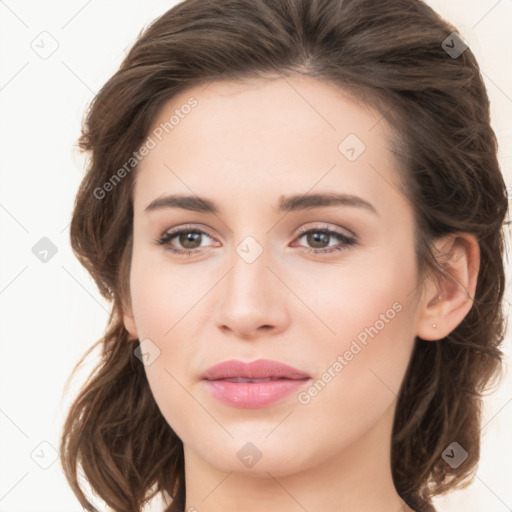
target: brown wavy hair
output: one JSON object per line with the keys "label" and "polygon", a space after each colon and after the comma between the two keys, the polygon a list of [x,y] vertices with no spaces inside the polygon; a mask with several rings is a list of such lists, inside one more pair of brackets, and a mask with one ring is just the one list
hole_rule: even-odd
{"label": "brown wavy hair", "polygon": [[[476,235],[482,255],[473,307],[458,327],[444,339],[429,342],[418,338],[399,394],[392,435],[392,473],[397,492],[412,508],[428,507],[433,496],[471,484],[479,460],[482,397],[489,386],[502,372],[501,344],[505,335],[504,304],[503,226],[508,204],[505,185],[497,159],[497,140],[490,123],[489,101],[477,62],[469,47],[455,59],[441,46],[448,36],[451,48],[458,31],[420,0],[185,0],[167,11],[141,32],[119,68],[91,101],[77,146],[89,155],[86,172],[76,196],[70,231],[71,246],[77,258],[94,279],[102,296],[113,303],[105,334],[84,355],[73,370],[72,376],[92,351],[100,346],[99,360],[71,406],[61,434],[61,462],[70,486],[85,510],[97,510],[82,489],[77,473],[80,469],[96,495],[117,512],[136,512],[160,492],[174,498],[167,511],[182,511],[185,505],[183,444],[162,416],[149,388],[142,363],[133,354],[140,340],[130,340],[122,321],[123,305],[129,303],[129,276],[132,240],[134,169],[100,198],[98,192],[141,146],[164,103],[181,91],[207,82],[299,73],[336,85],[383,114],[395,134],[393,145],[416,221],[416,254],[421,275],[446,272],[431,250],[436,237],[460,232]],[[455,440],[469,453],[467,459],[456,470],[443,460],[442,453]]]}

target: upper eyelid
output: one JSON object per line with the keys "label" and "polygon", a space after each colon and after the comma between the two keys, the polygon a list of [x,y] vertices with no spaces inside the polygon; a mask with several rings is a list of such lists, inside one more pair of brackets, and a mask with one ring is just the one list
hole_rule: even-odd
{"label": "upper eyelid", "polygon": [[184,231],[188,232],[197,231],[205,234],[211,238],[215,238],[214,236],[210,234],[206,228],[199,227],[192,225],[185,225],[183,226],[178,226],[174,228],[170,228],[164,231],[163,232],[161,236],[164,236],[168,234],[175,234]]}
{"label": "upper eyelid", "polygon": [[[324,225],[311,226],[298,228],[298,232],[300,236],[301,235],[310,231],[330,231],[341,235],[346,237],[356,239],[356,240],[360,238],[351,230],[345,227],[335,227],[329,226],[324,224]],[[342,230],[346,231],[350,234],[343,233],[339,231]]]}

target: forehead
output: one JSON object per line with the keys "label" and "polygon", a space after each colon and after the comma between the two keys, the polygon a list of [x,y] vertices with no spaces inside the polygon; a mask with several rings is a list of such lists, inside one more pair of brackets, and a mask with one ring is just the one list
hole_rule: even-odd
{"label": "forehead", "polygon": [[138,165],[135,198],[139,209],[150,200],[168,190],[206,195],[219,188],[257,193],[258,187],[278,193],[307,191],[317,183],[323,188],[349,188],[351,193],[361,192],[361,185],[373,180],[373,194],[386,178],[393,181],[396,164],[388,147],[390,130],[382,115],[340,88],[309,77],[294,76],[251,79],[240,81],[216,81],[187,89],[168,100],[160,110],[149,133],[156,144]]}
{"label": "forehead", "polygon": [[[323,131],[341,134],[348,129],[362,136],[366,132],[371,130],[379,123],[384,130],[386,123],[381,123],[382,115],[371,108],[361,100],[340,87],[304,75],[294,75],[290,77],[276,76],[238,80],[215,81],[192,87],[175,95],[163,105],[153,124],[152,131],[169,123],[173,116],[172,127],[167,126],[167,134],[173,131],[173,136],[180,136],[178,127],[187,124],[196,130],[200,129],[198,136],[208,132],[209,136],[214,137],[227,134],[236,135],[231,129],[234,125],[244,128],[244,134],[255,131],[260,138],[284,127],[296,134],[307,130],[312,134]],[[192,101],[196,104],[192,109],[188,106]]]}

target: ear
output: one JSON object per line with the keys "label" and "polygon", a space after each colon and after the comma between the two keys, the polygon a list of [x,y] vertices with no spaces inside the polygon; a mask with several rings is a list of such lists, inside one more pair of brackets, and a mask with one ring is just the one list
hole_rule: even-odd
{"label": "ear", "polygon": [[125,305],[124,303],[123,308],[123,321],[125,328],[128,332],[130,336],[130,340],[138,339],[138,333],[133,314],[131,304]]}
{"label": "ear", "polygon": [[446,275],[429,277],[423,284],[424,292],[419,306],[420,311],[417,323],[417,336],[425,340],[435,340],[444,338],[458,326],[469,312],[473,304],[480,264],[480,251],[477,239],[472,235],[465,233],[451,234],[439,240],[434,251],[439,262],[446,271]]}

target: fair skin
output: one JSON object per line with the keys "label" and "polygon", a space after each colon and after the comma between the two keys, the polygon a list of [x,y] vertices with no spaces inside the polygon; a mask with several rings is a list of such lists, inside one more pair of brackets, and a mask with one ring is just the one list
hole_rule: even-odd
{"label": "fair skin", "polygon": [[[439,254],[450,260],[450,272],[460,285],[449,278],[420,280],[414,250],[414,226],[412,206],[400,191],[397,165],[387,145],[388,127],[380,115],[327,84],[300,75],[282,79],[215,82],[180,93],[165,104],[153,126],[163,123],[193,95],[199,103],[139,164],[134,192],[134,243],[130,277],[131,305],[125,307],[124,324],[133,339],[150,339],[161,353],[145,370],[153,395],[165,419],[183,442],[185,458],[186,509],[208,512],[304,511],[385,512],[411,511],[398,496],[392,480],[390,457],[392,427],[397,398],[417,336],[425,340],[438,340],[453,330],[470,310],[479,264],[478,243],[470,235],[451,236],[438,241]],[[239,408],[221,402],[208,391],[199,375],[210,366],[232,358],[248,362],[261,358],[277,360],[307,372],[315,382],[347,351],[358,334],[376,323],[395,304],[401,307],[351,360],[307,403],[301,403],[296,393],[263,408]],[[331,192],[354,195],[371,204],[374,209],[345,204],[285,212],[276,210],[282,195]],[[173,207],[144,211],[151,202],[170,193],[206,197],[219,205],[218,213],[195,212]],[[167,243],[176,249],[197,251],[191,255],[176,255],[153,242],[172,227],[206,230],[207,235],[177,236]],[[367,148],[351,162],[337,148],[348,134],[355,134]],[[348,246],[334,235],[316,238],[298,233],[299,228],[318,229],[328,227],[358,241]],[[246,237],[253,237],[264,251],[249,264],[236,249]],[[250,441],[262,455],[255,465],[246,468],[236,453]],[[341,251],[316,254],[312,251],[344,245]],[[241,244],[252,253],[259,246]]]}

